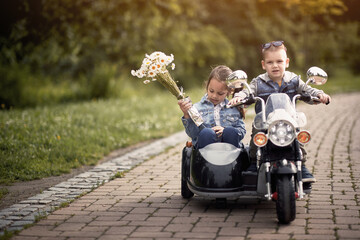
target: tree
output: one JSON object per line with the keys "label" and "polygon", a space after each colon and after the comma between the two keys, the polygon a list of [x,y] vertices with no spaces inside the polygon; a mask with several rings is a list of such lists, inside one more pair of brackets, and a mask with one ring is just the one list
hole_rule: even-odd
{"label": "tree", "polygon": [[[342,0],[279,0],[277,1],[283,2],[288,9],[297,8],[299,11],[303,16],[307,16],[324,15],[324,14],[331,15],[342,15],[346,10],[347,12],[347,8],[346,6]],[[266,2],[275,1],[270,0],[259,0],[261,1]]]}

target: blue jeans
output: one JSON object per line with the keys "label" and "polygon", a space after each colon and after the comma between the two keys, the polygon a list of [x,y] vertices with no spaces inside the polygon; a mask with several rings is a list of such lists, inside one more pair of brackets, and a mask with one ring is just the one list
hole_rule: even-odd
{"label": "blue jeans", "polygon": [[199,149],[204,147],[208,145],[209,144],[219,142],[223,142],[231,144],[238,148],[241,146],[239,144],[242,139],[240,139],[240,135],[237,132],[235,128],[231,127],[227,127],[225,128],[224,128],[222,136],[218,137],[215,132],[215,131],[210,128],[205,128],[200,131],[198,138],[198,147]]}

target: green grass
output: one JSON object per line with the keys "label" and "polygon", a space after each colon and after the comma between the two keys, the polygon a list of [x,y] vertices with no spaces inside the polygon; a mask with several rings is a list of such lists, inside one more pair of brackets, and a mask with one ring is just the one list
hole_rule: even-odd
{"label": "green grass", "polygon": [[164,91],[156,91],[154,95],[140,94],[129,99],[107,100],[54,106],[23,110],[0,111],[0,183],[9,183],[17,181],[26,181],[70,172],[71,168],[76,168],[82,165],[95,165],[103,156],[116,149],[134,144],[146,140],[160,138],[183,129],[180,119],[182,113],[177,104],[177,100],[169,93]]}
{"label": "green grass", "polygon": [[[67,173],[72,169],[85,165],[94,165],[105,155],[113,150],[131,145],[142,141],[164,137],[183,129],[180,119],[182,115],[176,100],[169,92],[150,88],[155,92],[142,92],[130,98],[116,99],[43,107],[21,110],[13,109],[0,112],[0,184],[7,184],[17,181],[27,181]],[[332,95],[341,92],[360,91],[360,76],[354,76],[345,71],[338,71],[334,76],[330,76],[326,85],[317,87]],[[187,92],[194,102],[199,101],[204,92],[200,87],[191,91]]]}
{"label": "green grass", "polygon": [[6,188],[0,188],[0,201],[7,193],[8,195],[9,190]]}

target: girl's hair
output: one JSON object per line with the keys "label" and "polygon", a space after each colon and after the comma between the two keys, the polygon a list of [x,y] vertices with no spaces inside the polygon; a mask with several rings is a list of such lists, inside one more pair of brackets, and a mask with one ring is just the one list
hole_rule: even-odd
{"label": "girl's hair", "polygon": [[[215,79],[219,81],[224,83],[227,87],[227,82],[226,80],[228,77],[233,71],[228,67],[224,65],[220,65],[214,68],[213,69],[210,74],[207,81],[206,82],[206,88],[207,90],[211,79]],[[244,108],[239,107],[236,109],[238,109],[243,119],[244,118],[245,120],[245,112]],[[242,90],[242,87],[241,89],[237,89],[238,91]]]}
{"label": "girl's hair", "polygon": [[211,79],[215,79],[219,81],[224,83],[226,86],[226,80],[228,76],[232,73],[232,70],[228,67],[224,65],[221,65],[214,67],[210,74],[207,81],[206,82],[206,90],[208,87]]}

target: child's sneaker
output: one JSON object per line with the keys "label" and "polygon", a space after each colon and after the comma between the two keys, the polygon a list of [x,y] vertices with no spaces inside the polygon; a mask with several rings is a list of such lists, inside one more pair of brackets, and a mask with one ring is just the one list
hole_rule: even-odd
{"label": "child's sneaker", "polygon": [[310,172],[305,166],[306,165],[302,164],[302,179],[303,183],[312,183],[316,182],[316,180],[312,174]]}
{"label": "child's sneaker", "polygon": [[257,172],[257,169],[255,161],[254,163],[253,161],[247,169],[247,171],[256,172]]}

